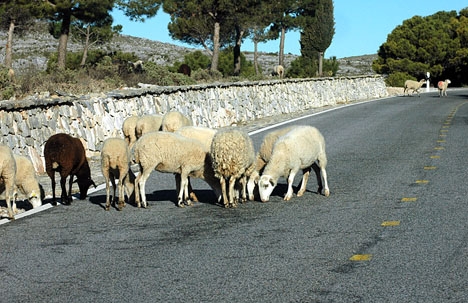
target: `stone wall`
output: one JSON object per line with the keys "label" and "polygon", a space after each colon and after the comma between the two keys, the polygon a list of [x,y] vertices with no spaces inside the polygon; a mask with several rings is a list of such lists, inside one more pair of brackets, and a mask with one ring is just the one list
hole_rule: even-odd
{"label": "stone wall", "polygon": [[382,77],[370,77],[355,77],[261,81],[257,82],[219,83],[179,87],[165,87],[142,85],[137,89],[124,89],[100,95],[78,96],[35,96],[19,101],[4,101],[0,103],[0,134],[2,142],[10,146],[15,153],[30,156],[38,172],[43,174],[44,168],[42,155],[45,142],[53,134],[63,132],[81,138],[89,156],[98,155],[102,144],[105,139],[112,136],[122,136],[121,127],[124,120],[127,116],[158,113],[163,114],[169,111],[177,110],[192,118],[194,124],[216,128],[274,115],[297,112],[309,109],[374,98],[387,97],[387,91]]}

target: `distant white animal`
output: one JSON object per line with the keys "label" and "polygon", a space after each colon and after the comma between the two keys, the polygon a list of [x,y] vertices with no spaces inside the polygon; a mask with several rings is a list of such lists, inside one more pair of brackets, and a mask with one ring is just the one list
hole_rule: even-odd
{"label": "distant white animal", "polygon": [[412,94],[414,94],[414,92],[417,92],[420,97],[419,90],[425,82],[425,79],[421,79],[418,83],[418,81],[410,80],[406,80],[404,86],[404,96],[407,91],[409,96],[409,92],[410,88],[412,90]]}
{"label": "distant white animal", "polygon": [[447,96],[447,91],[448,85],[452,82],[448,79],[444,80],[446,81],[439,81],[438,84],[439,97],[446,96]]}

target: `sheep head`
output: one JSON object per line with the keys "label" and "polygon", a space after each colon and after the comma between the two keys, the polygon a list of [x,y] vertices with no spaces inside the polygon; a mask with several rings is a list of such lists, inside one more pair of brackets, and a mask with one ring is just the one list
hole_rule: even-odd
{"label": "sheep head", "polygon": [[259,192],[260,198],[262,202],[268,202],[271,194],[274,188],[276,187],[277,183],[273,178],[272,176],[268,175],[262,175],[258,183]]}

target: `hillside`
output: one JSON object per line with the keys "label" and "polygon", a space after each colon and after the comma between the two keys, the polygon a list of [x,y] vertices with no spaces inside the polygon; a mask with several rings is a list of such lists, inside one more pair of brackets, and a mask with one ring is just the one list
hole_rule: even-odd
{"label": "hillside", "polygon": [[[133,53],[143,61],[152,61],[162,65],[171,65],[177,61],[182,61],[185,54],[199,49],[183,47],[172,44],[124,35],[117,35],[110,43],[102,48],[108,51],[120,51]],[[51,36],[47,30],[47,25],[43,23],[38,23],[35,30],[22,37],[15,36],[13,44],[13,52],[14,59],[13,68],[19,72],[33,66],[43,71],[46,67],[48,54],[58,51],[57,50],[58,41]],[[338,75],[352,75],[373,74],[371,66],[372,62],[376,57],[376,55],[366,55],[339,59],[340,65]],[[264,73],[270,73],[277,62],[277,55],[273,53],[259,53],[259,63],[262,67]],[[7,36],[5,32],[0,31],[0,62],[4,62],[6,40]],[[82,45],[70,39],[68,46],[68,51],[78,52],[82,50]],[[285,64],[287,68],[297,56],[290,54],[285,54]],[[247,59],[253,62],[253,53],[249,52],[243,52]]]}

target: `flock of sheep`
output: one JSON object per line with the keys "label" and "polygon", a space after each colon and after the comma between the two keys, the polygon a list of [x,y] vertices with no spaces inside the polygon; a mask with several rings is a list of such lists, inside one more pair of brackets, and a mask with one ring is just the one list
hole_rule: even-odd
{"label": "flock of sheep", "polygon": [[[258,152],[255,151],[252,140],[246,132],[236,127],[228,127],[217,129],[199,126],[193,126],[191,120],[179,112],[171,111],[164,115],[131,116],[124,121],[122,129],[125,138],[114,137],[105,140],[101,152],[101,168],[106,184],[106,211],[113,203],[120,211],[125,205],[125,195],[129,201],[133,196],[138,207],[147,207],[145,189],[146,183],[152,171],[174,174],[175,178],[178,206],[190,205],[198,199],[190,183],[190,178],[201,178],[213,189],[218,202],[227,207],[236,207],[239,201],[255,200],[255,188],[262,202],[267,202],[280,177],[287,178],[288,188],[284,200],[290,200],[293,195],[292,183],[299,170],[303,171],[302,183],[296,195],[300,196],[304,194],[311,169],[315,171],[319,185],[318,193],[329,194],[326,169],[327,161],[324,138],[315,127],[305,125],[285,127],[270,132],[265,136]],[[81,141],[61,132],[50,137],[45,144],[44,153],[46,171],[51,180],[53,193],[52,204],[56,204],[55,186],[55,172],[60,173],[61,201],[64,205],[72,202],[71,189],[75,177],[79,187],[80,199],[85,199],[90,186],[95,184],[91,177],[91,172]],[[31,161],[27,158],[13,155],[10,148],[5,145],[0,145],[0,176],[3,182],[9,217],[13,219],[16,211],[15,201],[18,189],[25,194],[34,208],[40,206],[44,197],[43,191],[37,180]],[[136,176],[131,168],[132,164],[138,164],[139,172]],[[66,179],[69,178],[68,192],[66,186]],[[112,185],[113,194],[109,193]]]}

